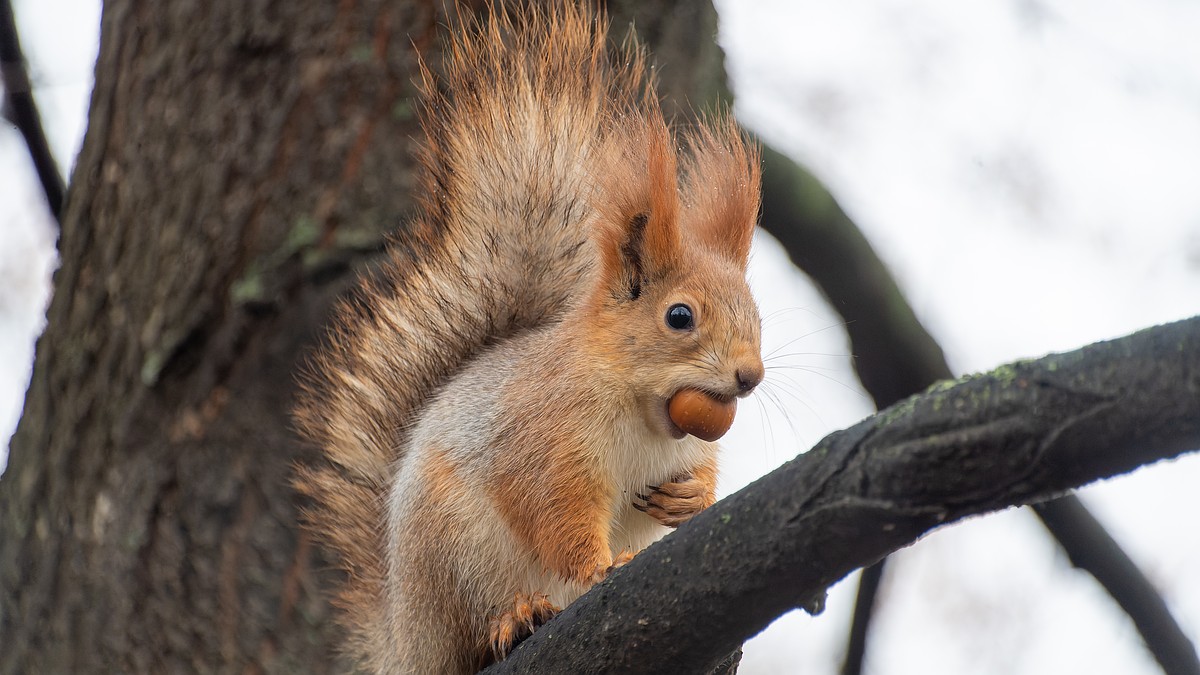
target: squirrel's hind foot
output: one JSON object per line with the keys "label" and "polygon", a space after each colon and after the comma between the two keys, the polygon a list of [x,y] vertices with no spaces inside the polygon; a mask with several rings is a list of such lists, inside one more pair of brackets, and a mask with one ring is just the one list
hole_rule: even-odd
{"label": "squirrel's hind foot", "polygon": [[498,661],[504,658],[521,642],[561,610],[553,605],[544,593],[523,594],[518,592],[515,596],[511,609],[491,618],[489,629],[489,642],[494,660]]}

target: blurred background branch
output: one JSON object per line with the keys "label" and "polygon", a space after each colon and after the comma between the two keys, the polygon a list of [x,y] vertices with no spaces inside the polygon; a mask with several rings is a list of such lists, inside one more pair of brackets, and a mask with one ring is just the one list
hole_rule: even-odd
{"label": "blurred background branch", "polygon": [[60,221],[65,192],[65,184],[51,153],[34,96],[21,46],[10,0],[0,0],[0,80],[4,88],[4,116],[14,124],[24,139],[41,185],[50,211],[56,221]]}
{"label": "blurred background branch", "polygon": [[1179,626],[1160,594],[1142,572],[1077,497],[1072,496],[1039,504],[1032,507],[1045,526],[1060,543],[1074,566],[1091,574],[1100,582],[1132,620],[1150,651],[1166,673],[1173,675],[1200,675],[1200,663],[1195,646]]}

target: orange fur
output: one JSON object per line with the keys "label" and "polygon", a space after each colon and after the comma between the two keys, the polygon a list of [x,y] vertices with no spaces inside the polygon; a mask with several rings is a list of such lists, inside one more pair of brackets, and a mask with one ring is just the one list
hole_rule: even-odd
{"label": "orange fur", "polygon": [[711,455],[702,463],[692,469],[691,476],[698,482],[702,489],[701,500],[701,511],[715,503],[719,469],[716,455]]}
{"label": "orange fur", "polygon": [[[629,42],[615,59],[608,54],[601,18],[565,0],[553,0],[513,19],[497,12],[488,24],[460,26],[441,76],[422,70],[424,144],[417,217],[395,240],[379,278],[365,281],[338,309],[326,346],[314,356],[295,416],[301,431],[325,452],[326,465],[300,468],[295,483],[315,503],[306,521],[340,556],[347,578],[338,598],[350,635],[347,647],[373,672],[470,672],[500,653],[655,538],[713,502],[717,447],[674,430],[665,403],[683,387],[722,397],[746,395],[762,377],[758,313],[743,277],[758,204],[758,156],[726,115],[676,135],[667,126],[648,86],[642,51]],[[668,308],[683,303],[694,311],[695,325],[683,331],[663,322]],[[654,500],[637,499],[655,485]]]}
{"label": "orange fur", "polygon": [[[589,466],[582,445],[554,428],[567,412],[550,405],[540,420],[525,420],[521,427],[508,430],[511,446],[517,451],[499,462],[489,496],[522,544],[532,551],[545,568],[565,580],[586,586],[596,581],[596,573],[611,564],[607,531],[612,490],[599,467]],[[538,438],[554,438],[554,445],[539,442]]]}
{"label": "orange fur", "polygon": [[698,224],[694,232],[706,247],[724,254],[727,261],[745,271],[753,230],[760,207],[761,157],[757,147],[744,142],[732,117],[722,117],[709,124],[699,125],[697,133],[689,138],[689,160],[685,167],[684,195],[688,205],[687,219]]}

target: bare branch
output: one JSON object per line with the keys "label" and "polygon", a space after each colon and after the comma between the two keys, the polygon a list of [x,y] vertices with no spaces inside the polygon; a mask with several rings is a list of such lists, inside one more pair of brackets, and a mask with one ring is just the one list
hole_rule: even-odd
{"label": "bare branch", "polygon": [[1148,647],[1165,672],[1174,675],[1200,675],[1200,661],[1194,646],[1172,616],[1162,597],[1140,570],[1078,499],[1055,500],[1033,506],[1043,523],[1063,545],[1073,565],[1090,573],[1103,585],[1134,622]]}
{"label": "bare branch", "polygon": [[856,596],[849,635],[841,669],[842,675],[859,675],[862,671],[865,658],[868,630],[874,613],[874,608],[887,558],[883,558],[874,564],[862,569]]}
{"label": "bare branch", "polygon": [[821,600],[827,587],[850,572],[911,543],[931,529],[973,515],[1046,500],[1075,487],[1200,448],[1200,316],[1067,353],[1009,365],[989,373],[939,385],[824,439],[813,449],[719,503],[644,552],[550,621],[490,672],[705,672],[783,612]]}

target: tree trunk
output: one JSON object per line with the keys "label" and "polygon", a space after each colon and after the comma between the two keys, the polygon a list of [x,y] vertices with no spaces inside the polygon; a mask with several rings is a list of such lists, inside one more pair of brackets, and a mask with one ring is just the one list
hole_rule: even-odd
{"label": "tree trunk", "polygon": [[[332,583],[328,562],[296,527],[298,500],[288,485],[293,464],[311,456],[292,433],[288,416],[295,374],[318,335],[330,301],[358,268],[382,248],[383,233],[400,225],[409,207],[412,139],[419,136],[412,99],[417,50],[435,60],[446,3],[417,1],[141,3],[106,1],[88,131],[69,189],[47,330],[39,341],[33,378],[0,491],[0,672],[320,672],[342,669],[334,654],[338,637],[323,590]],[[644,36],[671,61],[666,91],[698,108],[724,91],[720,51],[711,39],[716,17],[710,4],[663,0],[634,7]]]}

